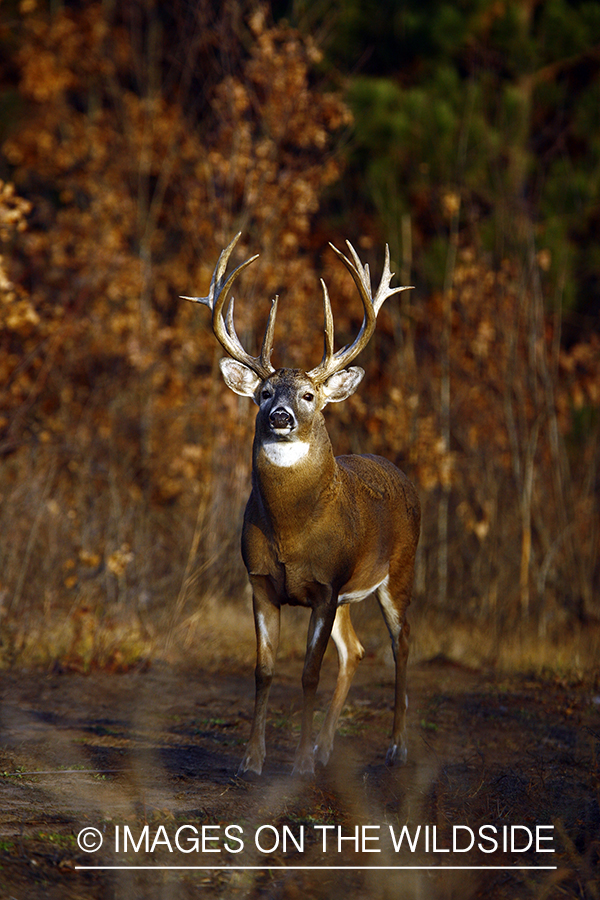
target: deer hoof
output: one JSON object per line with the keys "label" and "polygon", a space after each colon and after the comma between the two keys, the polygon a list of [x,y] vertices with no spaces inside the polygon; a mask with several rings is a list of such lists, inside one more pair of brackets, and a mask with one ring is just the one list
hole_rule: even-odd
{"label": "deer hoof", "polygon": [[294,764],[292,772],[293,775],[309,776],[315,774],[314,756],[312,752],[301,755],[297,755]]}
{"label": "deer hoof", "polygon": [[237,780],[243,782],[248,785],[257,784],[262,781],[262,775],[251,770],[247,770],[241,771],[239,768],[236,776]]}
{"label": "deer hoof", "polygon": [[396,765],[401,766],[405,764],[407,760],[407,749],[406,744],[403,742],[399,745],[393,742],[390,746],[386,754],[385,762],[386,766],[391,767]]}
{"label": "deer hoof", "polygon": [[328,764],[331,755],[332,747],[324,745],[320,745],[317,743],[314,749],[314,759],[317,764],[324,766]]}
{"label": "deer hoof", "polygon": [[247,754],[239,765],[237,772],[237,777],[247,780],[253,780],[254,777],[259,777],[262,773],[263,763],[264,759],[255,759],[249,754]]}

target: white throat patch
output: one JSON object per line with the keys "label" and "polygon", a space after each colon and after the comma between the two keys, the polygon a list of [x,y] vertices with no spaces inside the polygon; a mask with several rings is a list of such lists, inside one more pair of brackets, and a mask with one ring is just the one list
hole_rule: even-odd
{"label": "white throat patch", "polygon": [[263,443],[262,448],[268,460],[274,465],[280,467],[290,467],[306,456],[309,450],[310,446],[309,442],[297,441],[288,442],[284,441],[269,441]]}

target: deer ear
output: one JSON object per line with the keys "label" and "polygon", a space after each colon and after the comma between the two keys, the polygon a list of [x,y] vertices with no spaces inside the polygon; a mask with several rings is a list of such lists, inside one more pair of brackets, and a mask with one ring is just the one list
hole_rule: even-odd
{"label": "deer ear", "polygon": [[230,358],[223,358],[218,362],[225,382],[231,390],[240,395],[254,398],[254,394],[262,380],[248,367]]}
{"label": "deer ear", "polygon": [[322,389],[325,403],[332,402],[341,402],[354,393],[363,378],[365,373],[363,369],[355,366],[343,370],[332,375],[323,385]]}

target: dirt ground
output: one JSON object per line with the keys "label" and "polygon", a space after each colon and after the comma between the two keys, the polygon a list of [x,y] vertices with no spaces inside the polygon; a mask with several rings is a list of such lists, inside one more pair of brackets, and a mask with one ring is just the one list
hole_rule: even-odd
{"label": "dirt ground", "polygon": [[[0,898],[152,898],[382,898],[600,898],[600,687],[591,680],[577,683],[468,670],[439,659],[409,667],[409,758],[406,767],[389,770],[383,765],[391,722],[393,670],[367,657],[361,665],[342,717],[332,761],[311,780],[290,775],[299,725],[300,661],[280,662],[271,695],[266,770],[261,780],[243,781],[234,777],[249,730],[253,691],[252,671],[210,673],[158,663],[128,674],[13,672],[1,674],[0,805]],[[325,706],[335,675],[334,666],[326,667],[318,696]],[[102,848],[91,849],[97,836],[100,832]]]}

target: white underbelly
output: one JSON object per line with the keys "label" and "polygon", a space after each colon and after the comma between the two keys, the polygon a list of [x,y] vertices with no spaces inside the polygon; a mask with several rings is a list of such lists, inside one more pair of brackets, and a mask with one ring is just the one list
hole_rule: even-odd
{"label": "white underbelly", "polygon": [[338,605],[362,601],[382,586],[386,586],[389,581],[389,575],[386,575],[382,580],[368,588],[360,590],[340,593],[338,597]]}

